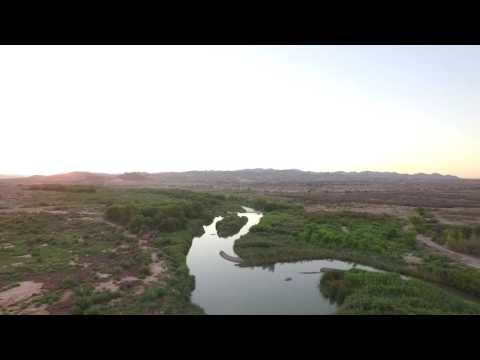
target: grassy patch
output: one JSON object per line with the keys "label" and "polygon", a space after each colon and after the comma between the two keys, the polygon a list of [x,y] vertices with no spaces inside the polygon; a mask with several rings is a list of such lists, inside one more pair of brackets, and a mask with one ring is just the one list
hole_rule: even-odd
{"label": "grassy patch", "polygon": [[324,274],[319,285],[321,293],[340,305],[338,312],[340,314],[450,314],[480,314],[480,305],[463,299],[433,285],[417,280],[404,280],[397,274],[368,272],[356,269],[346,271],[332,271]]}
{"label": "grassy patch", "polygon": [[119,296],[119,294],[107,291],[95,291],[92,287],[88,286],[83,286],[76,289],[75,294],[75,300],[73,309],[72,314],[77,315],[91,315],[106,314],[111,313],[111,310],[109,304],[111,301]]}
{"label": "grassy patch", "polygon": [[45,213],[34,214],[22,213],[0,214],[0,281],[2,275],[9,274],[28,273],[32,275],[42,273],[66,271],[72,267],[68,263],[74,260],[103,254],[121,244],[133,242],[125,237],[120,232],[105,224],[95,222],[91,223],[69,218],[64,215],[57,215]]}

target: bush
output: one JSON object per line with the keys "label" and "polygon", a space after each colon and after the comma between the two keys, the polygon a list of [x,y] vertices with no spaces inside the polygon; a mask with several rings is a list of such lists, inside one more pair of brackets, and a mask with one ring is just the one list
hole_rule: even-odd
{"label": "bush", "polygon": [[131,205],[112,205],[107,208],[105,215],[108,220],[117,223],[121,225],[128,225],[135,215],[136,215],[137,211],[135,207]]}
{"label": "bush", "polygon": [[99,305],[105,305],[118,296],[118,294],[106,291],[98,292],[93,290],[93,288],[83,286],[78,288],[75,292],[75,297],[73,310],[73,314],[81,315],[102,313],[99,310]]}
{"label": "bush", "polygon": [[161,298],[166,295],[166,290],[162,287],[154,287],[144,291],[146,292],[142,295],[141,300],[143,302],[147,302],[154,301]]}

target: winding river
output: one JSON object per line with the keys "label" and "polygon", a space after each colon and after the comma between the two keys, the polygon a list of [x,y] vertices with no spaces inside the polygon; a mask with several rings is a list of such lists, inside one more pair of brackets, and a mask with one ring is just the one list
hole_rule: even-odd
{"label": "winding river", "polygon": [[187,264],[191,274],[195,276],[195,289],[192,294],[192,302],[202,307],[207,314],[333,314],[336,310],[336,305],[332,303],[320,293],[318,285],[322,275],[319,271],[324,267],[346,270],[355,266],[360,269],[376,271],[372,268],[336,260],[318,260],[276,264],[268,267],[241,267],[219,255],[222,251],[232,258],[237,256],[233,249],[235,241],[249,232],[250,228],[259,223],[263,215],[245,207],[245,211],[237,215],[247,217],[248,221],[237,234],[223,239],[217,235],[216,224],[223,219],[217,216],[210,225],[204,226],[204,235],[193,239],[192,245],[187,257]]}

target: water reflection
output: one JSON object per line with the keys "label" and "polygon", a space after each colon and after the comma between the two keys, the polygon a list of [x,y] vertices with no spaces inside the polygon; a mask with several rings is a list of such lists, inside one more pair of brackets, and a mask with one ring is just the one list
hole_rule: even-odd
{"label": "water reflection", "polygon": [[[351,268],[355,264],[334,260],[319,260],[277,264],[265,266],[251,267],[240,267],[234,263],[225,259],[219,255],[222,250],[228,255],[236,257],[233,247],[236,240],[248,233],[251,227],[259,223],[263,215],[245,207],[245,212],[237,215],[247,217],[248,221],[237,234],[223,239],[217,235],[216,225],[222,218],[217,216],[210,225],[204,227],[205,233],[201,236],[193,239],[192,246],[187,257],[187,264],[191,274],[195,276],[195,289],[192,294],[192,301],[202,307],[207,314],[331,314],[335,312],[336,306],[321,295],[318,287],[321,276],[320,269],[326,267],[346,270]],[[359,269],[374,270],[368,267],[357,265]]]}

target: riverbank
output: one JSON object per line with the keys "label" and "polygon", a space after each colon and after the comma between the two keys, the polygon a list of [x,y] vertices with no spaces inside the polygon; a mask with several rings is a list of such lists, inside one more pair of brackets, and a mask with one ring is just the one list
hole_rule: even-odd
{"label": "riverbank", "polygon": [[480,298],[480,271],[457,264],[442,256],[431,253],[417,243],[415,231],[404,231],[407,220],[386,216],[377,216],[353,213],[323,213],[307,214],[301,210],[285,210],[266,212],[261,223],[236,243],[235,250],[244,261],[241,266],[263,265],[303,260],[322,259],[329,258],[355,262],[380,269],[421,279],[453,288],[463,293]]}
{"label": "riverbank", "polygon": [[480,314],[480,304],[466,300],[449,292],[420,280],[412,279],[406,280],[401,278],[398,274],[390,273],[373,273],[354,269],[346,271],[329,271],[322,278],[319,285],[320,292],[339,305],[337,313],[345,315],[370,315],[393,314],[403,315],[472,314]]}
{"label": "riverbank", "polygon": [[9,202],[0,214],[0,314],[202,314],[203,310],[190,302],[190,297],[195,283],[186,266],[186,257],[194,237],[204,232],[202,226],[211,221],[213,214],[226,214],[232,211],[241,211],[240,203],[223,195],[174,190],[97,188],[93,191],[71,191],[67,187],[59,189],[31,189],[13,188],[8,191]]}

